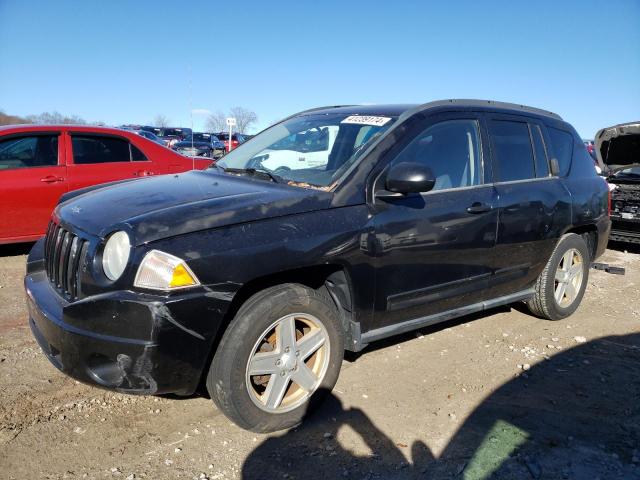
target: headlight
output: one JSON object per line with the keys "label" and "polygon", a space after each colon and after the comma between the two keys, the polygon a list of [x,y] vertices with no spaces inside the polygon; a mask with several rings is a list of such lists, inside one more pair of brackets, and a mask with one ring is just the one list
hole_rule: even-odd
{"label": "headlight", "polygon": [[110,280],[115,281],[121,276],[125,269],[129,258],[131,245],[128,234],[123,231],[119,231],[112,234],[107,241],[103,252],[102,259],[103,269],[105,274]]}
{"label": "headlight", "polygon": [[161,290],[169,290],[199,285],[200,283],[194,274],[183,260],[167,253],[157,250],[152,250],[146,254],[139,268],[134,281],[134,286],[142,288]]}

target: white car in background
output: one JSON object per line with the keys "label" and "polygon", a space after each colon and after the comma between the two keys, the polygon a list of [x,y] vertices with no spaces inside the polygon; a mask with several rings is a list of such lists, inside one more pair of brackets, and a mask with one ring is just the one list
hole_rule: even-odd
{"label": "white car in background", "polygon": [[328,153],[333,148],[339,128],[335,126],[326,126],[295,133],[272,145],[261,153],[269,156],[261,163],[267,168],[274,171],[307,169],[324,167],[327,163]]}

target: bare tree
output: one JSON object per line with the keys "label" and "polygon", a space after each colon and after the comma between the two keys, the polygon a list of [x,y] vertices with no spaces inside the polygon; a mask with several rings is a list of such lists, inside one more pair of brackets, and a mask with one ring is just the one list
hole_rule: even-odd
{"label": "bare tree", "polygon": [[70,116],[64,115],[56,111],[51,112],[45,112],[38,115],[31,115],[27,116],[27,120],[31,123],[38,124],[86,124],[87,122],[80,117],[74,115]]}
{"label": "bare tree", "polygon": [[234,131],[245,133],[251,126],[257,122],[257,117],[256,113],[242,107],[233,107],[228,114],[221,111],[211,114],[207,119],[206,127],[209,132],[214,133],[227,131],[228,127],[226,123],[226,118],[231,117],[236,118],[236,126],[234,127]]}
{"label": "bare tree", "polygon": [[249,128],[250,127],[257,122],[258,118],[256,113],[242,107],[233,107],[230,112],[230,116],[236,118],[236,125],[235,129],[239,132],[246,133]]}
{"label": "bare tree", "polygon": [[159,114],[154,117],[153,124],[153,126],[164,128],[169,127],[170,122],[168,118],[161,114]]}
{"label": "bare tree", "polygon": [[218,111],[209,115],[206,122],[206,128],[208,132],[212,133],[216,133],[224,131],[227,129],[226,122],[226,115],[222,111]]}

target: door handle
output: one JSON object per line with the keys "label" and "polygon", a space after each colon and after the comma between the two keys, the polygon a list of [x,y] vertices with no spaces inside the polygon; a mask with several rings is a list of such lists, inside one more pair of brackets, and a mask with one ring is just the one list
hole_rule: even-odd
{"label": "door handle", "polygon": [[153,172],[145,170],[140,170],[136,172],[135,171],[133,175],[136,176],[149,176],[154,174]]}
{"label": "door handle", "polygon": [[39,180],[44,183],[50,183],[61,182],[65,179],[64,178],[55,176],[53,175],[49,175]]}
{"label": "door handle", "polygon": [[468,213],[473,214],[485,213],[491,211],[492,207],[489,205],[484,203],[478,202],[474,202],[473,204],[466,209]]}

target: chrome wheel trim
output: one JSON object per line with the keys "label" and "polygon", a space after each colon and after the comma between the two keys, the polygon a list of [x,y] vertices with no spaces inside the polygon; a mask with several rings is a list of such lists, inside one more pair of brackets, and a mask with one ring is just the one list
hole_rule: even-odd
{"label": "chrome wheel trim", "polygon": [[328,369],[330,353],[330,342],[327,330],[321,321],[315,316],[305,313],[293,313],[280,318],[264,330],[253,347],[246,368],[245,383],[252,402],[261,410],[271,413],[282,413],[290,411],[305,403],[322,382]]}
{"label": "chrome wheel trim", "polygon": [[554,296],[556,304],[562,308],[566,308],[572,305],[577,297],[582,285],[584,274],[583,268],[584,262],[582,255],[577,249],[573,248],[567,251],[562,257],[556,269],[554,287]]}

